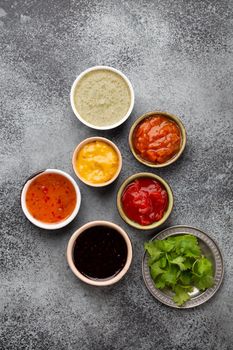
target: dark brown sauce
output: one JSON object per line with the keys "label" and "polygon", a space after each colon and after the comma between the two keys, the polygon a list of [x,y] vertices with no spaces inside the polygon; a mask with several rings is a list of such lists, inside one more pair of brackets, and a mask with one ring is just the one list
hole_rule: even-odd
{"label": "dark brown sauce", "polygon": [[126,262],[127,256],[127,246],[125,241],[121,234],[113,228],[105,226],[96,226],[88,229],[78,236],[74,246],[73,256],[73,260],[76,267],[83,275],[91,279],[108,279],[119,273],[123,268]]}

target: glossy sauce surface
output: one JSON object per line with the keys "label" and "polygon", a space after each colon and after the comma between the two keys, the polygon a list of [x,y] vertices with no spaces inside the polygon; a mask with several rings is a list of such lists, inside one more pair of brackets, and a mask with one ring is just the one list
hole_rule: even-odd
{"label": "glossy sauce surface", "polygon": [[112,179],[118,169],[119,165],[119,158],[117,153],[111,145],[104,141],[96,140],[88,143],[83,146],[78,153],[76,161],[76,167],[81,177],[85,180],[91,183],[96,184],[101,184],[106,182]]}
{"label": "glossy sauce surface", "polygon": [[179,126],[175,122],[168,118],[163,116],[155,115],[144,119],[135,129],[133,135],[133,146],[137,154],[143,159],[150,162],[157,164],[161,164],[166,162],[175,156],[179,151],[181,147],[181,132]]}
{"label": "glossy sauce surface", "polygon": [[107,279],[113,277],[121,271],[125,265],[127,257],[127,246],[125,241],[121,234],[114,229],[106,226],[96,226],[88,229],[79,235],[75,243],[73,253],[73,261],[78,270],[85,276],[92,279]]}
{"label": "glossy sauce surface", "polygon": [[168,204],[168,195],[166,190],[160,182],[150,178],[140,178],[135,180],[126,187],[122,195],[121,201],[123,210],[129,219],[138,223],[141,225],[149,225],[155,222],[161,220],[167,208]]}
{"label": "glossy sauce surface", "polygon": [[66,177],[59,174],[53,173],[43,173],[35,178],[31,183],[28,188],[26,195],[26,205],[28,210],[33,217],[38,220],[47,223],[56,223],[61,221],[69,217],[72,213],[75,207],[77,199],[75,189],[73,185]]}

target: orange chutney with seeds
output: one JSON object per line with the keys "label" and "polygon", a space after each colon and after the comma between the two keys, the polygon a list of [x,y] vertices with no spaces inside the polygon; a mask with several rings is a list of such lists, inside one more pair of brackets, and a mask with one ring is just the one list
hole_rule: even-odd
{"label": "orange chutney with seeds", "polygon": [[161,164],[166,162],[175,156],[179,151],[181,147],[181,131],[178,125],[173,121],[170,118],[158,115],[154,115],[146,118],[139,123],[135,129],[133,133],[133,144],[135,152],[143,159],[149,162],[156,164]]}
{"label": "orange chutney with seeds", "polygon": [[26,193],[26,205],[28,210],[32,216],[36,219],[45,223],[56,223],[64,220],[70,216],[74,210],[76,204],[77,198],[75,189],[73,185],[65,176],[55,173],[43,173],[35,178],[30,184]]}

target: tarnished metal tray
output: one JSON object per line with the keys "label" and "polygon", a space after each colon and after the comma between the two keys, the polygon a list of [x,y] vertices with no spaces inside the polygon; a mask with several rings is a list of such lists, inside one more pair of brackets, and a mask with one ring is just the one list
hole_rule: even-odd
{"label": "tarnished metal tray", "polygon": [[144,254],[142,264],[142,270],[143,278],[147,288],[154,297],[161,302],[171,307],[182,309],[190,308],[198,306],[204,303],[212,297],[216,293],[220,286],[222,282],[224,273],[224,269],[222,256],[220,251],[217,245],[207,234],[200,230],[196,228],[187,226],[173,226],[162,231],[152,238],[152,240],[157,239],[161,240],[171,236],[185,234],[189,234],[193,235],[197,237],[203,254],[211,260],[213,264],[214,270],[214,283],[213,287],[209,288],[205,291],[201,292],[196,288],[190,293],[191,299],[181,306],[176,305],[176,303],[172,299],[173,295],[171,291],[167,290],[161,290],[156,288],[152,279],[150,275],[150,271],[148,265],[148,254],[146,253]]}

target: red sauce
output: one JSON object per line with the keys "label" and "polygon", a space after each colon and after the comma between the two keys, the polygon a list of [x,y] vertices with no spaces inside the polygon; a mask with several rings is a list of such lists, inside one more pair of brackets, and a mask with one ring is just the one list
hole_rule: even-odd
{"label": "red sauce", "polygon": [[161,164],[166,162],[173,157],[179,152],[181,145],[181,132],[179,126],[175,122],[168,118],[163,116],[155,115],[144,119],[135,129],[133,136],[133,145],[135,150],[141,158],[147,161],[157,164]]}
{"label": "red sauce", "polygon": [[124,191],[121,198],[123,211],[127,216],[130,219],[142,225],[149,225],[155,222],[160,220],[163,216],[167,208],[168,204],[168,195],[166,190],[163,185],[159,182],[153,179],[149,178],[139,178],[128,185]]}
{"label": "red sauce", "polygon": [[65,219],[71,215],[75,207],[77,201],[75,188],[71,182],[65,177],[59,174],[51,173],[44,173],[35,178],[30,184],[26,194],[26,202],[27,208],[31,215],[36,219],[43,222],[48,223],[56,223]]}

